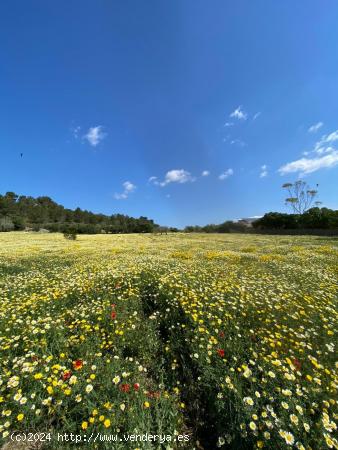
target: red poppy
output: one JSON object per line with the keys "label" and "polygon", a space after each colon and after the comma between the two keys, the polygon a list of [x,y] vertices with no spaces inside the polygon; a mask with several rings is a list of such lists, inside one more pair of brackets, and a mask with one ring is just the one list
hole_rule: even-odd
{"label": "red poppy", "polygon": [[115,320],[113,319],[115,319],[117,315],[115,311],[112,311],[111,314],[111,319]]}
{"label": "red poppy", "polygon": [[69,379],[71,377],[72,373],[70,370],[69,371],[65,371],[63,374],[62,379],[65,381]]}
{"label": "red poppy", "polygon": [[218,354],[222,359],[225,355],[225,351],[222,349],[218,349],[217,352]]}
{"label": "red poppy", "polygon": [[220,331],[219,333],[219,337],[223,338],[225,335],[223,331]]}
{"label": "red poppy", "polygon": [[296,358],[295,357],[292,361],[293,364],[296,368],[298,372],[301,368],[301,362]]}
{"label": "red poppy", "polygon": [[78,359],[73,362],[73,366],[75,370],[80,370],[83,366],[83,361],[84,360]]}
{"label": "red poppy", "polygon": [[120,388],[121,391],[126,393],[130,391],[130,385],[128,384],[122,384],[121,383]]}
{"label": "red poppy", "polygon": [[140,386],[139,383],[135,383],[133,386],[135,391],[138,391]]}
{"label": "red poppy", "polygon": [[154,391],[148,391],[146,394],[148,398],[159,398],[160,396],[160,392]]}

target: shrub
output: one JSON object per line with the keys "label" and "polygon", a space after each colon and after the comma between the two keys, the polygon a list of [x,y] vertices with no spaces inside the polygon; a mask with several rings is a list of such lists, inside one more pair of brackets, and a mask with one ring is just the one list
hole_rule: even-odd
{"label": "shrub", "polygon": [[65,239],[72,240],[76,240],[77,238],[77,234],[73,231],[67,231],[69,232],[64,232],[63,237],[64,235]]}

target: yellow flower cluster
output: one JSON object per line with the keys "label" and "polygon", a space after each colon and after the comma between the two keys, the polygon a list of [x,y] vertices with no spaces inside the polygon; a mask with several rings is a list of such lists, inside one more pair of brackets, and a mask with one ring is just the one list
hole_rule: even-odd
{"label": "yellow flower cluster", "polygon": [[[132,433],[160,432],[174,436],[189,428],[192,434],[188,449],[196,447],[198,441],[210,448],[240,444],[241,448],[294,448],[310,450],[337,448],[337,402],[337,366],[335,362],[337,317],[337,248],[334,240],[330,238],[240,235],[116,235],[80,236],[76,242],[66,241],[60,234],[42,235],[16,232],[0,234],[0,435],[5,442],[12,431],[32,429],[46,431],[46,423],[53,432],[106,431]],[[208,438],[208,428],[214,430]]]}

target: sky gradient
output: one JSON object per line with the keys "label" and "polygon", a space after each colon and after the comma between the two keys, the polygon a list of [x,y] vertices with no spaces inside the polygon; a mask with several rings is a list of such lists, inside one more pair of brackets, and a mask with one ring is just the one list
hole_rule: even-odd
{"label": "sky gradient", "polygon": [[220,223],[225,220],[261,215],[268,211],[286,211],[281,184],[302,178],[312,186],[319,182],[319,199],[328,207],[338,209],[338,26],[338,3],[333,0],[321,1],[201,1],[197,0],[145,1],[61,1],[55,2],[6,0],[0,6],[0,194],[9,191],[32,196],[47,195],[67,207],[86,209],[107,214],[122,213],[134,216],[146,215],[161,224],[182,227],[188,224]]}

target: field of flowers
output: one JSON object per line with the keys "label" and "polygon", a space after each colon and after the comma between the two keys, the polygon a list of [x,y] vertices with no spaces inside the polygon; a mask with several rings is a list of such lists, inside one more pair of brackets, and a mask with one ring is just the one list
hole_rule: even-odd
{"label": "field of flowers", "polygon": [[[337,449],[337,366],[336,357],[338,246],[335,238],[241,235],[114,235],[80,236],[73,242],[65,240],[61,234],[0,233],[0,434],[5,449],[13,432],[45,433],[46,441],[33,448],[74,449],[74,444],[57,441],[56,433],[77,433],[88,438],[101,432],[101,440],[80,443],[76,445],[100,449],[257,449]],[[102,435],[151,433],[168,436],[167,442],[105,442]],[[189,441],[178,440],[177,435],[189,435]]]}

